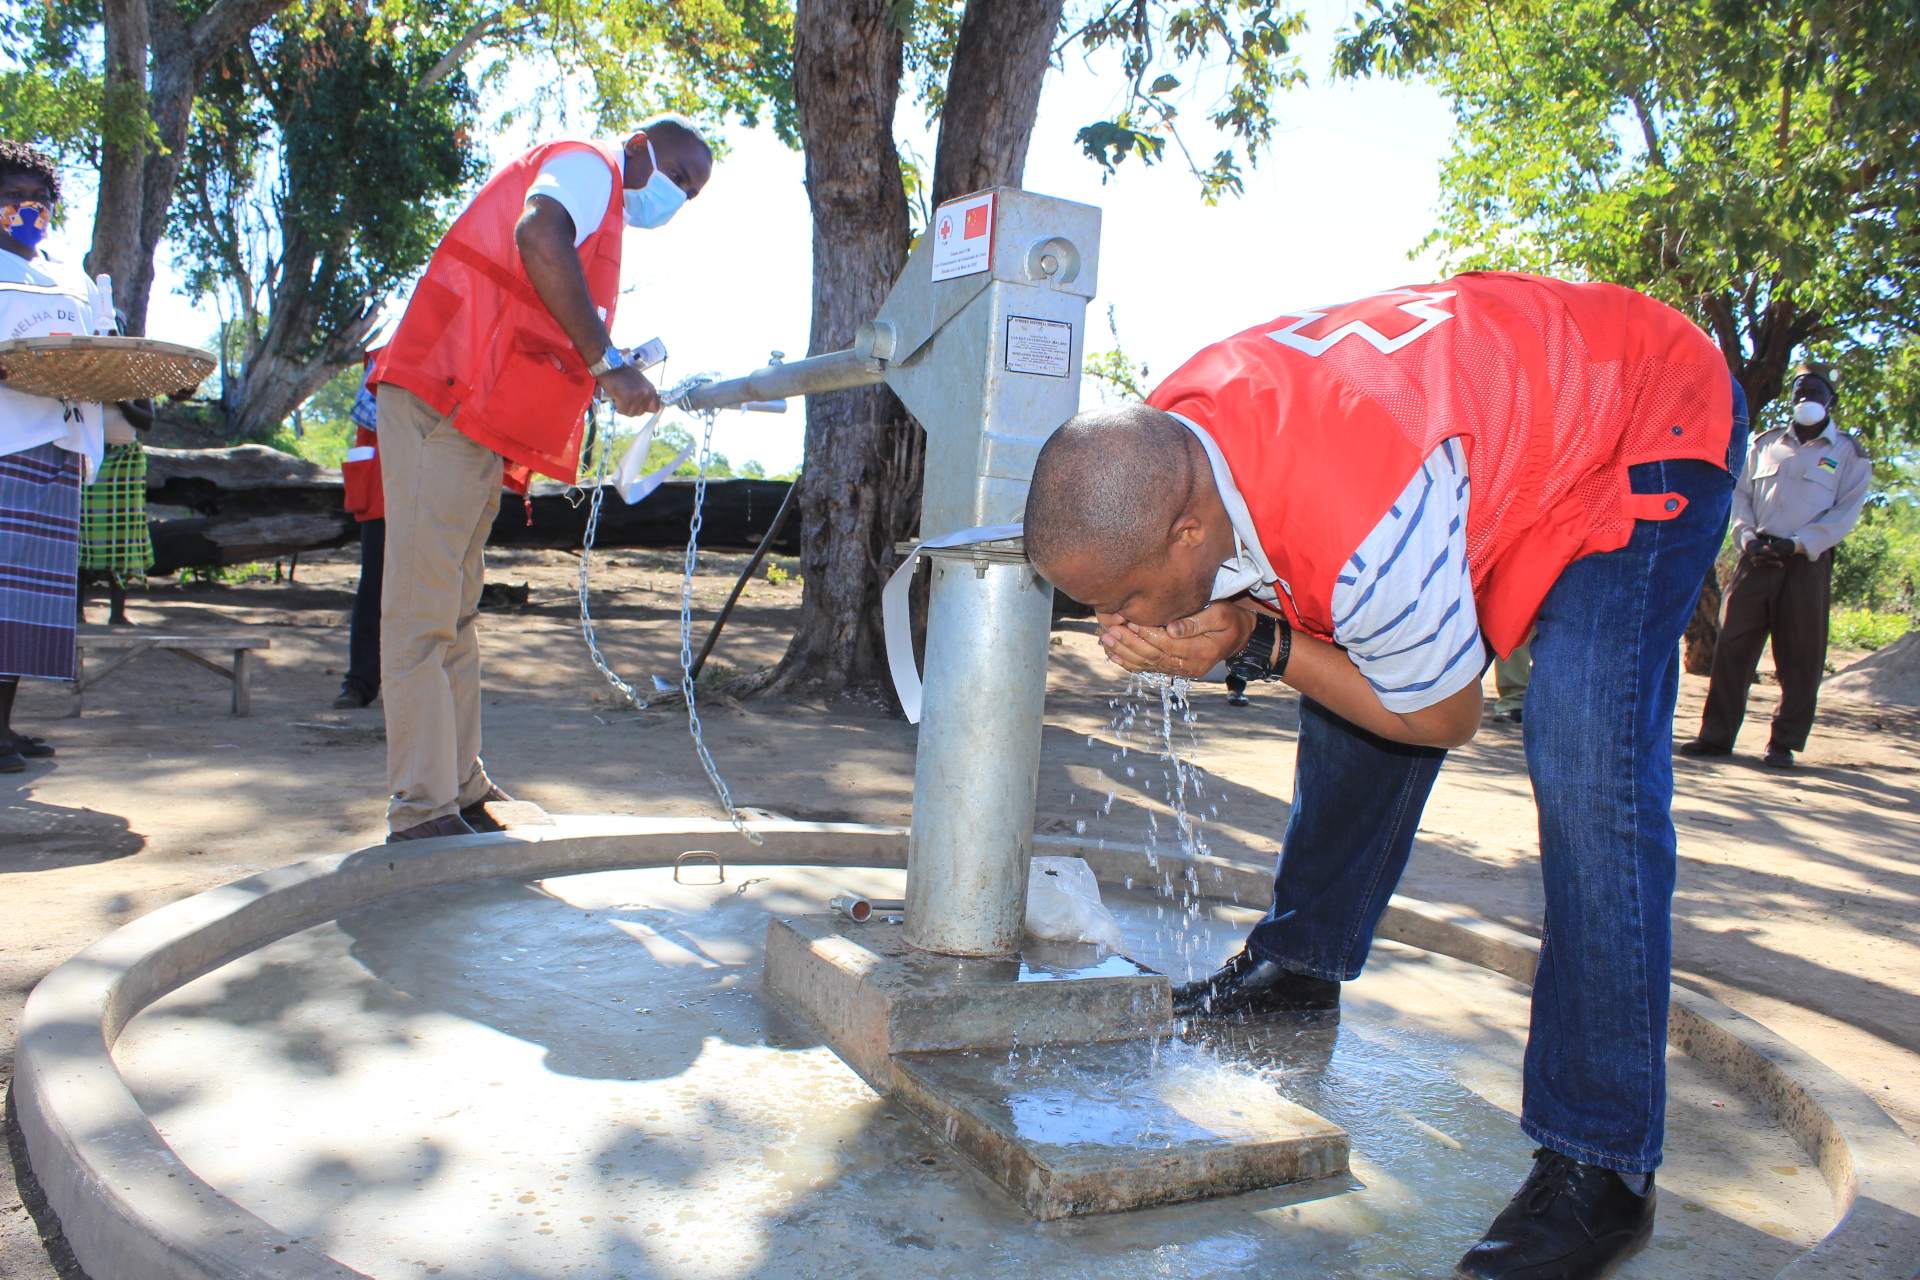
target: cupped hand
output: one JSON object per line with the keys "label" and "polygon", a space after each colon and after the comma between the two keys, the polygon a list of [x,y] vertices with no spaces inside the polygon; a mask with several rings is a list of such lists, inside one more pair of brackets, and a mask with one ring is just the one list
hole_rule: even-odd
{"label": "cupped hand", "polygon": [[1228,603],[1214,603],[1196,614],[1170,623],[1166,628],[1151,628],[1129,623],[1116,615],[1095,615],[1102,628],[1099,638],[1111,661],[1131,672],[1148,672],[1199,679],[1245,647],[1255,621],[1253,614]]}
{"label": "cupped hand", "polygon": [[631,417],[656,412],[661,408],[660,398],[656,388],[646,376],[630,364],[606,372],[599,380],[618,413]]}

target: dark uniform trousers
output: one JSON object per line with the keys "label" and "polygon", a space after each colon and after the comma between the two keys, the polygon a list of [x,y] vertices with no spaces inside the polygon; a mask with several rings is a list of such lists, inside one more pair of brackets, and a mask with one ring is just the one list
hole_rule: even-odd
{"label": "dark uniform trousers", "polygon": [[1815,716],[1818,690],[1823,677],[1828,637],[1833,552],[1829,550],[1813,561],[1796,552],[1782,568],[1759,565],[1744,551],[1726,590],[1700,737],[1701,741],[1731,749],[1744,719],[1748,695],[1764,645],[1770,637],[1782,696],[1772,724],[1772,743],[1793,752],[1803,751]]}

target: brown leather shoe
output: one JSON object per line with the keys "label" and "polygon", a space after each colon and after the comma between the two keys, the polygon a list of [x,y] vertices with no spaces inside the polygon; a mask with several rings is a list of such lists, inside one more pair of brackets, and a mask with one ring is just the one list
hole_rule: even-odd
{"label": "brown leather shoe", "polygon": [[475,830],[457,814],[448,814],[389,835],[386,842],[392,843],[410,840],[476,834]]}
{"label": "brown leather shoe", "polygon": [[514,798],[496,785],[490,785],[488,791],[471,804],[462,807],[459,816],[477,832],[498,832],[506,829],[486,812],[485,805],[491,802],[513,802]]}

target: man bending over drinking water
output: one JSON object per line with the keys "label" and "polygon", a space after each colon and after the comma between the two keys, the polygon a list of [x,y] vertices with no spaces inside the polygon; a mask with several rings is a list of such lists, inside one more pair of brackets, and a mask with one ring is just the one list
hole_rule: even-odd
{"label": "man bending over drinking water", "polygon": [[1536,629],[1524,740],[1539,813],[1546,911],[1525,1068],[1522,1128],[1541,1145],[1528,1181],[1454,1273],[1469,1280],[1582,1280],[1609,1275],[1650,1239],[1665,1108],[1664,1072],[1675,860],[1671,751],[1681,635],[1722,539],[1747,428],[1745,405],[1714,342],[1677,312],[1625,288],[1503,273],[1478,273],[1287,314],[1201,350],[1141,404],[1080,414],[1040,451],[1026,514],[1026,546],[1038,570],[1062,591],[1095,609],[1108,655],[1126,670],[1201,677],[1230,661],[1243,676],[1282,680],[1302,693],[1294,798],[1269,912],[1222,970],[1176,991],[1176,1011],[1190,1018],[1337,1011],[1340,983],[1358,976],[1447,750],[1471,740],[1482,718],[1481,673]]}

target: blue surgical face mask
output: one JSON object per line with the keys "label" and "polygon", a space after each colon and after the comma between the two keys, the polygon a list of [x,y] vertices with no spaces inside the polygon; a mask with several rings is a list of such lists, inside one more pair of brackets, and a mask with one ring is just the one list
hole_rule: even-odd
{"label": "blue surgical face mask", "polygon": [[39,202],[23,202],[13,205],[0,207],[0,221],[13,239],[29,247],[37,246],[45,236],[50,215],[49,206]]}
{"label": "blue surgical face mask", "polygon": [[653,169],[647,182],[642,188],[624,191],[624,219],[627,225],[643,229],[657,229],[666,225],[687,201],[687,194],[660,170],[649,138],[648,153]]}

